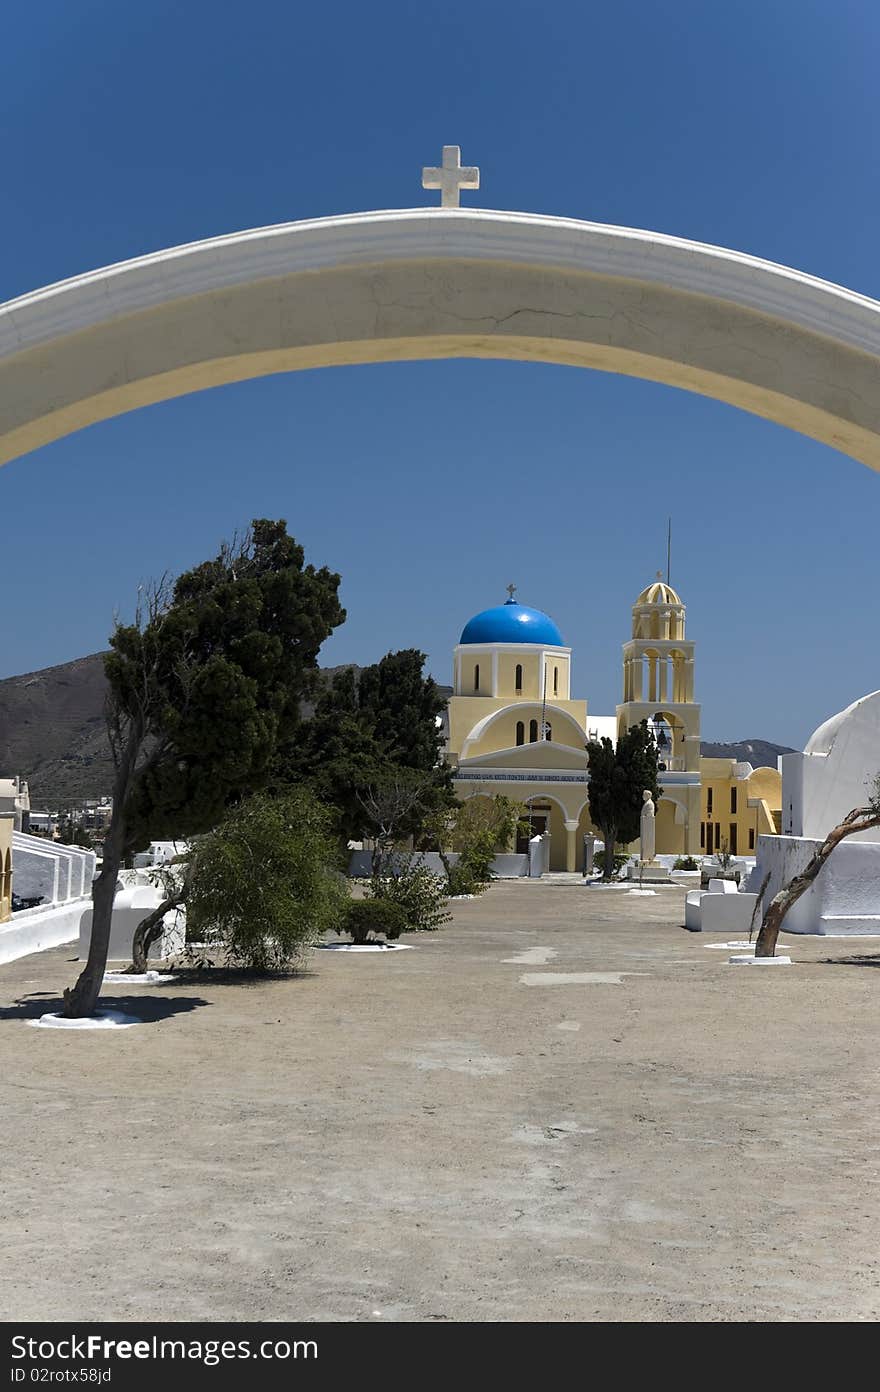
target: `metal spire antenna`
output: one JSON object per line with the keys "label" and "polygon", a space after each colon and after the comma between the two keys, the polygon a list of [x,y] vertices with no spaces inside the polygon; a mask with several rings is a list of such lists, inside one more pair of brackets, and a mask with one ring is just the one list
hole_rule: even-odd
{"label": "metal spire antenna", "polygon": [[667,585],[671,585],[671,515],[668,519],[667,544]]}

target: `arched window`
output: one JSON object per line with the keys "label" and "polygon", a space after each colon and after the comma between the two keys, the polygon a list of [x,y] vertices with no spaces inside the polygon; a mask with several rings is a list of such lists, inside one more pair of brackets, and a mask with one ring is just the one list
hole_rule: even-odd
{"label": "arched window", "polygon": [[517,664],[515,671],[515,689],[517,693],[521,693],[523,685],[523,669],[521,664]]}
{"label": "arched window", "polygon": [[475,692],[479,692],[480,678],[480,669],[479,664],[476,664],[474,670],[474,688]]}
{"label": "arched window", "polygon": [[552,740],[552,728],[549,722],[545,722],[545,738],[548,742]]}
{"label": "arched window", "polygon": [[529,727],[529,736],[530,742],[537,742],[538,738],[538,723],[536,719],[531,719]]}
{"label": "arched window", "polygon": [[554,675],[553,686],[554,694],[558,694],[558,667],[554,667]]}
{"label": "arched window", "polygon": [[523,720],[516,723],[516,745],[519,746],[523,745],[525,741],[525,728]]}

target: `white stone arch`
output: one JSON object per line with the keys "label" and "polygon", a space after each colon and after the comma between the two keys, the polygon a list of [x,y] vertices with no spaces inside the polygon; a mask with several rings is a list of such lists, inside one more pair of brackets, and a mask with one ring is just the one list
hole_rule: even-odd
{"label": "white stone arch", "polygon": [[575,365],[627,374],[702,393],[801,432],[880,470],[880,304],[860,294],[757,258],[656,233],[522,213],[439,208],[348,215],[248,231],[167,250],[71,279],[0,305],[0,464],[104,418],[206,387],[294,369],[366,362],[457,357],[507,358]]}
{"label": "white stone arch", "polygon": [[[572,715],[559,707],[548,702],[545,707],[541,702],[518,702],[504,707],[483,717],[471,730],[464,742],[460,757],[461,761],[466,759],[472,746],[478,745],[494,724],[503,719],[509,719],[512,713],[517,719],[523,719],[528,729],[528,720],[537,718],[540,726],[542,713],[546,713],[546,719],[551,726],[557,728],[557,722],[579,738],[576,748],[584,748],[586,744],[586,736],[583,729]],[[563,743],[556,740],[550,743]]]}

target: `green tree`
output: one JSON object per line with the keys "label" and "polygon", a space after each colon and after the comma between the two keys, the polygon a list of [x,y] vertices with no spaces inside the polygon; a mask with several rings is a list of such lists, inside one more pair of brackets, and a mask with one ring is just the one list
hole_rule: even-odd
{"label": "green tree", "polygon": [[394,819],[395,834],[406,836],[417,830],[421,819],[431,808],[452,802],[451,770],[441,762],[442,733],[438,722],[446,701],[433,679],[422,674],[426,655],[412,649],[388,654],[378,663],[358,671],[349,667],[337,672],[318,698],[312,718],[302,723],[293,742],[279,756],[277,775],[279,784],[307,780],[321,799],[337,810],[340,836],[344,842],[375,833],[377,807],[390,789],[417,783],[420,795],[408,808],[408,820]]}
{"label": "green tree", "polygon": [[603,879],[611,880],[614,868],[614,845],[631,843],[639,836],[644,791],[649,789],[656,804],[660,797],[658,778],[658,751],[647,722],[643,720],[619,737],[616,746],[606,737],[587,745],[589,772],[588,799],[591,820],[602,835],[605,845]]}
{"label": "green tree", "polygon": [[[493,878],[491,866],[497,853],[509,849],[523,814],[522,805],[502,795],[489,798],[478,796],[469,798],[452,808],[443,808],[428,821],[426,840],[438,849],[446,873],[448,894],[453,895],[478,894],[484,892]],[[450,850],[458,854],[458,861],[453,866],[449,854]]]}
{"label": "green tree", "polygon": [[230,962],[257,971],[282,970],[302,956],[306,948],[344,919],[349,900],[348,885],[337,865],[338,847],[332,832],[329,814],[306,788],[298,788],[278,797],[260,793],[235,806],[216,829],[199,838],[192,849],[187,904],[187,930],[213,945],[222,946]]}
{"label": "green tree", "polygon": [[124,858],[152,838],[181,839],[213,828],[234,801],[260,788],[267,780],[279,743],[291,739],[298,720],[300,700],[314,689],[317,655],[322,642],[345,617],[337,598],[339,575],[304,564],[304,553],[280,521],[257,520],[245,538],[222,548],[217,557],[180,576],[173,585],[164,581],[149,590],[133,624],[116,626],[104,665],[109,683],[108,728],[115,765],[112,816],[104,842],[103,869],[93,885],[93,924],[88,961],[74,987],[65,992],[65,1014],[76,1017],[93,1014],[105,970],[117,874]]}

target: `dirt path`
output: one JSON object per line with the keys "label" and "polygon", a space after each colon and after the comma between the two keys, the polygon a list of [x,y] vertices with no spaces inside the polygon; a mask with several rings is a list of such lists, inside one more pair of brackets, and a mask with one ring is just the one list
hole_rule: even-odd
{"label": "dirt path", "polygon": [[455,922],[436,936],[409,939],[417,950],[379,956],[315,952],[310,975],[244,987],[206,979],[159,988],[110,988],[108,1000],[153,1023],[107,1036],[28,1029],[21,1020],[49,1008],[77,971],[66,948],[0,967],[0,1094],[3,1109],[0,1308],[7,1319],[858,1320],[880,1315],[877,1157],[880,943],[786,938],[792,968],[727,968],[726,956],[681,929],[683,898],[677,889],[644,898],[561,883],[498,883],[484,900],[455,904]]}

